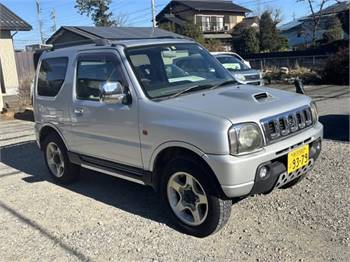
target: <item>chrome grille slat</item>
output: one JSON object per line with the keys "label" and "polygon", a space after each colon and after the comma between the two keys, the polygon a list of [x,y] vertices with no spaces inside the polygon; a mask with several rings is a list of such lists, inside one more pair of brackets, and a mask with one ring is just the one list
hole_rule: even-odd
{"label": "chrome grille slat", "polygon": [[309,106],[305,106],[292,111],[289,111],[282,114],[267,118],[261,120],[261,124],[263,128],[267,144],[272,143],[280,139],[291,135],[304,129],[309,127],[313,125],[311,110]]}

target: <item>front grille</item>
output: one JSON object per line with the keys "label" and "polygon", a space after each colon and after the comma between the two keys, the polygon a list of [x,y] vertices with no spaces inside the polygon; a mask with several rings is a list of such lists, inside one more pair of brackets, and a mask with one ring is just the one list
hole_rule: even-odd
{"label": "front grille", "polygon": [[261,123],[263,127],[266,139],[267,144],[272,143],[284,137],[292,135],[297,132],[304,129],[309,127],[313,125],[312,118],[311,110],[309,106],[303,107],[296,110],[290,111],[285,113],[261,120]]}
{"label": "front grille", "polygon": [[252,80],[259,80],[260,79],[260,75],[258,74],[254,75],[256,74],[252,75],[245,75],[245,79],[249,81]]}

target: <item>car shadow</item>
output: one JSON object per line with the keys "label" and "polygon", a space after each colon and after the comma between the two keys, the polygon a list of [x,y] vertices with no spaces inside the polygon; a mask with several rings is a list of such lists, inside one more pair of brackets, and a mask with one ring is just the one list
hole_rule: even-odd
{"label": "car shadow", "polygon": [[22,112],[18,112],[14,114],[14,118],[18,120],[33,122],[34,122],[34,115],[32,110],[30,110],[26,109],[26,110]]}
{"label": "car shadow", "polygon": [[324,138],[327,139],[344,142],[349,142],[349,120],[350,116],[348,115],[323,115],[325,116],[320,116],[319,120],[324,126]]}
{"label": "car shadow", "polygon": [[177,229],[164,212],[159,196],[152,188],[143,186],[110,176],[84,169],[81,170],[81,176],[79,180],[73,184],[69,185],[61,185],[56,183],[51,177],[46,167],[42,153],[38,148],[35,142],[29,142],[20,144],[8,146],[1,149],[1,161],[5,164],[29,175],[22,179],[29,183],[33,183],[47,181],[93,199],[123,210],[133,214],[165,224],[172,228]]}

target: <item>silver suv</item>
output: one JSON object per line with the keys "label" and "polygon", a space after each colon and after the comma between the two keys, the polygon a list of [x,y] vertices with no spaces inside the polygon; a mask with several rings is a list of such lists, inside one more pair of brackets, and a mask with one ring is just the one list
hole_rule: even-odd
{"label": "silver suv", "polygon": [[199,237],[205,237],[219,230],[229,219],[232,203],[251,195],[268,193],[278,188],[289,188],[296,184],[309,172],[320,153],[323,128],[319,122],[316,108],[309,97],[268,88],[237,84],[229,72],[201,46],[189,40],[179,39],[142,39],[76,46],[46,52],[40,58],[35,81],[34,104],[37,142],[44,154],[47,166],[54,179],[61,183],[71,183],[78,177],[81,167],[152,187],[159,193],[169,214],[181,231]]}

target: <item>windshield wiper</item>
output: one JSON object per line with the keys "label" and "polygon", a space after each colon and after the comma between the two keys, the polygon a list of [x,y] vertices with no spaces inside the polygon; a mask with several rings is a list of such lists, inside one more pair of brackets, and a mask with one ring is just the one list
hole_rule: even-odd
{"label": "windshield wiper", "polygon": [[181,90],[181,91],[167,97],[168,98],[174,98],[179,96],[185,93],[192,92],[190,91],[205,89],[211,87],[211,85],[206,84],[204,85],[199,85],[191,86],[183,90]]}
{"label": "windshield wiper", "polygon": [[237,84],[238,82],[236,80],[232,79],[231,80],[227,80],[220,83],[211,87],[210,90],[212,90],[225,85],[232,84]]}

